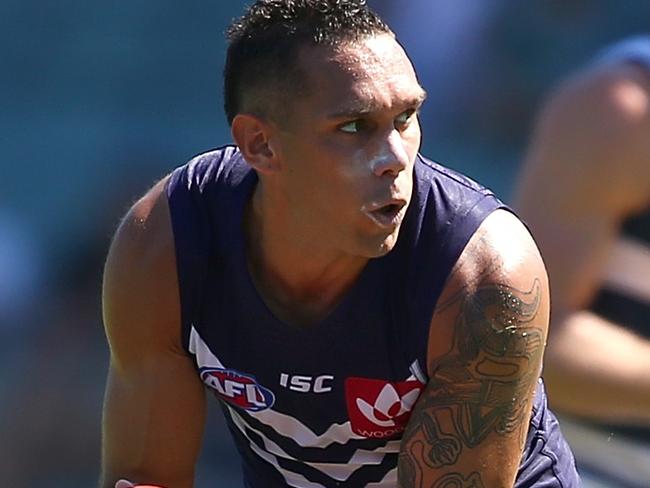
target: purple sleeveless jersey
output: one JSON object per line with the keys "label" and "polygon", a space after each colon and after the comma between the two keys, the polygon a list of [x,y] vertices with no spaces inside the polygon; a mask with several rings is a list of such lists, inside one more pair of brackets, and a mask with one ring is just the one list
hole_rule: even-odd
{"label": "purple sleeveless jersey", "polygon": [[[175,240],[182,312],[183,344],[196,363],[197,373],[220,402],[242,458],[245,483],[249,488],[291,487],[355,487],[396,488],[400,438],[413,405],[426,382],[426,351],[431,314],[451,269],[473,233],[488,214],[504,205],[489,191],[465,177],[419,156],[415,163],[413,196],[395,249],[386,256],[370,260],[359,279],[336,309],[323,321],[307,328],[290,327],[275,318],[258,295],[247,269],[242,222],[244,208],[258,178],[235,147],[228,146],[199,156],[173,172],[167,188]],[[540,381],[536,395],[526,446],[517,477],[516,487],[580,487],[572,454],[559,430],[556,419],[547,408],[544,390]]]}

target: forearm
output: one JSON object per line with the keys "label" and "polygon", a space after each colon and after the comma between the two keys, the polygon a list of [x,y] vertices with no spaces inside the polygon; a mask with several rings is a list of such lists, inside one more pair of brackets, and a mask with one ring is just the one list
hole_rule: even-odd
{"label": "forearm", "polygon": [[[398,479],[400,488],[438,488],[450,486],[470,486],[478,488],[513,488],[521,453],[518,447],[521,441],[519,432],[504,434],[494,432],[478,443],[468,446],[466,440],[455,435],[451,429],[439,426],[431,430],[425,427],[420,433],[407,432],[410,438],[403,443],[398,462]],[[437,424],[436,415],[432,415],[431,422]],[[440,412],[443,418],[446,412]]]}
{"label": "forearm", "polygon": [[194,466],[201,445],[205,408],[201,383],[186,380],[180,372],[189,366],[184,363],[168,362],[164,357],[155,362],[155,371],[124,374],[111,368],[104,407],[102,442],[102,488],[113,488],[116,481],[124,478],[140,483],[158,484],[165,487],[191,488],[193,484]]}
{"label": "forearm", "polygon": [[589,312],[577,312],[558,322],[550,335],[551,339],[548,345],[544,370],[544,376],[548,388],[551,405],[559,411],[597,420],[639,424],[650,424],[650,341],[636,335]]}

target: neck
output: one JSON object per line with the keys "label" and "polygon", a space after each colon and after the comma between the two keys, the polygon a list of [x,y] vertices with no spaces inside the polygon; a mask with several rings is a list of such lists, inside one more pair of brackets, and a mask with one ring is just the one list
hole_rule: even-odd
{"label": "neck", "polygon": [[347,255],[339,250],[325,249],[317,240],[309,238],[304,231],[287,219],[288,212],[282,212],[282,206],[265,200],[264,190],[260,181],[246,210],[244,224],[247,246],[247,261],[252,278],[262,298],[277,317],[288,323],[306,325],[319,321],[331,312],[354,283],[369,259],[356,256]]}

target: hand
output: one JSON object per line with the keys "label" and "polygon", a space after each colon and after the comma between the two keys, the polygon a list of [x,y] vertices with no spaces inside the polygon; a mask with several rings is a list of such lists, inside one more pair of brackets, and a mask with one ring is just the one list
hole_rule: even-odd
{"label": "hand", "polygon": [[163,488],[163,487],[152,485],[136,485],[131,482],[127,480],[121,479],[115,484],[115,488]]}

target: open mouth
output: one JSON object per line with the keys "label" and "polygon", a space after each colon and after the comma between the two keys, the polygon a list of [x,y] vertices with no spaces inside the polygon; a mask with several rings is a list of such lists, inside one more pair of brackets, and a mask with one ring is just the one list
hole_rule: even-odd
{"label": "open mouth", "polygon": [[382,228],[394,228],[400,224],[404,216],[406,208],[406,202],[400,202],[398,203],[391,203],[372,209],[365,209],[364,211],[369,218]]}

